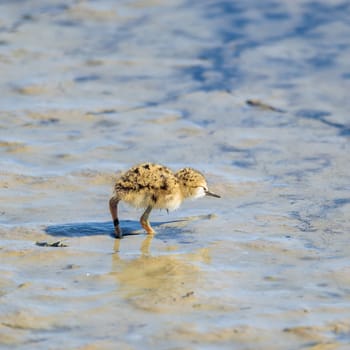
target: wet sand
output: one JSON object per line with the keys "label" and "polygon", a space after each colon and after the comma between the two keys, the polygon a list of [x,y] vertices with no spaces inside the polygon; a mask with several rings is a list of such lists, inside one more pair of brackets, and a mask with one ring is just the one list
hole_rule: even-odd
{"label": "wet sand", "polygon": [[[299,349],[320,350],[347,349],[350,343],[350,272],[349,233],[350,229],[349,118],[349,3],[345,1],[316,2],[306,1],[258,2],[204,1],[193,3],[177,0],[117,1],[55,1],[38,0],[29,2],[5,1],[0,4],[1,119],[0,124],[0,349],[256,349]],[[186,203],[176,212],[153,211],[151,220],[157,233],[153,238],[146,236],[138,223],[141,211],[121,205],[121,225],[127,235],[121,240],[115,240],[108,210],[108,202],[117,173],[143,161],[160,162],[174,169],[191,166],[205,173],[213,191],[222,195],[222,199],[208,198]],[[62,247],[39,246],[37,242],[62,243]]]}

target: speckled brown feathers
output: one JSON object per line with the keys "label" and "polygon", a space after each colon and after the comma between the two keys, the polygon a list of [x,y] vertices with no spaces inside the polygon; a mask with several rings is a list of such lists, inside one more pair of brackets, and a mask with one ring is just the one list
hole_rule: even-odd
{"label": "speckled brown feathers", "polygon": [[184,168],[175,173],[165,166],[151,163],[144,163],[133,167],[121,175],[116,181],[114,189],[114,193],[109,202],[110,210],[115,227],[116,236],[121,238],[121,231],[119,227],[119,223],[117,210],[119,201],[123,201],[135,207],[146,208],[146,209],[140,220],[141,224],[150,235],[154,232],[148,221],[149,214],[153,208],[172,210],[177,209],[186,198],[198,198],[207,195],[218,197],[219,196],[209,192],[204,176],[196,170],[191,168]]}
{"label": "speckled brown feathers", "polygon": [[133,167],[123,174],[121,176],[116,182],[114,189],[116,197],[120,200],[124,201],[136,207],[145,208],[150,204],[154,208],[160,208],[172,210],[177,208],[181,202],[179,196],[175,195],[179,192],[179,182],[171,170],[164,166],[151,163],[145,163]]}
{"label": "speckled brown feathers", "polygon": [[145,189],[150,190],[166,190],[170,187],[173,186],[176,179],[173,178],[173,174],[170,169],[164,166],[150,163],[145,163],[133,167],[123,174],[121,176],[116,182],[115,187],[115,192],[124,191],[137,191]]}

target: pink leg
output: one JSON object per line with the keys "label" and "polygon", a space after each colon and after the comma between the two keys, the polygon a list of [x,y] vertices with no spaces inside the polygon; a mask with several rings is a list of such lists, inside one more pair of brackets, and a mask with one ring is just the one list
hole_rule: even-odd
{"label": "pink leg", "polygon": [[143,228],[146,230],[147,234],[152,235],[155,233],[155,232],[151,226],[149,222],[149,215],[152,209],[152,208],[150,205],[145,211],[141,217],[140,220],[140,222]]}
{"label": "pink leg", "polygon": [[116,238],[122,238],[122,232],[119,225],[118,212],[117,208],[119,200],[115,197],[112,197],[109,202],[109,205],[110,211],[115,229],[115,232]]}

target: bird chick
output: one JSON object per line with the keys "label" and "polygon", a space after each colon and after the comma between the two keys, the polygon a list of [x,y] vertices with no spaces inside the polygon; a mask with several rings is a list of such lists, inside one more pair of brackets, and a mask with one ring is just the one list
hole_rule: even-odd
{"label": "bird chick", "polygon": [[196,199],[207,195],[220,198],[220,196],[209,191],[205,178],[199,171],[191,168],[184,168],[175,173],[165,166],[151,163],[144,163],[131,168],[120,176],[116,181],[114,188],[114,193],[109,202],[109,206],[115,229],[116,238],[122,238],[122,232],[119,225],[118,212],[118,202],[123,201],[134,207],[146,209],[140,219],[141,224],[148,234],[154,234],[154,231],[149,222],[149,216],[153,208],[158,209],[174,210],[178,208],[185,199],[190,198]]}

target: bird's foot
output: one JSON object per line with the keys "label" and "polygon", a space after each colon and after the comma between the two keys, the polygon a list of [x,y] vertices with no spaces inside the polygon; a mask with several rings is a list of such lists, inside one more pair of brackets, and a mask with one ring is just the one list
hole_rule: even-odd
{"label": "bird's foot", "polygon": [[115,237],[119,239],[121,239],[123,235],[122,236],[122,231],[119,226],[115,226]]}
{"label": "bird's foot", "polygon": [[155,234],[155,232],[148,221],[145,221],[141,220],[140,222],[142,226],[145,230],[147,233],[147,234],[151,235]]}

